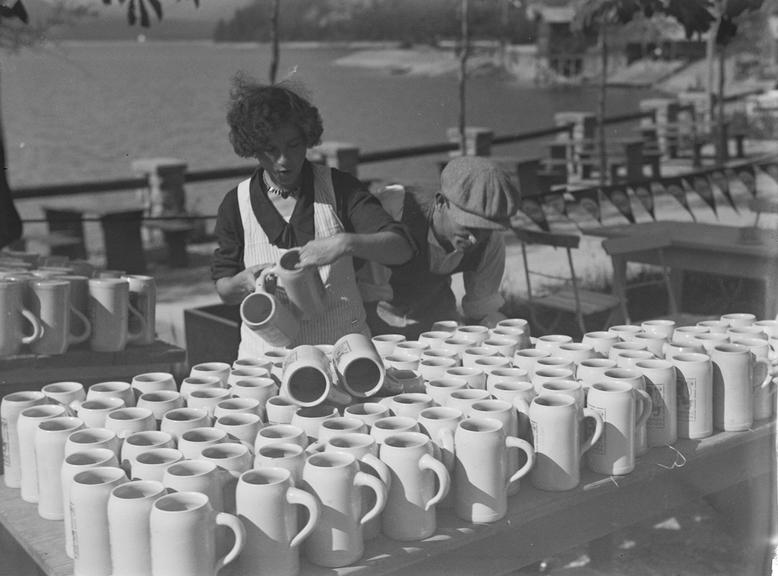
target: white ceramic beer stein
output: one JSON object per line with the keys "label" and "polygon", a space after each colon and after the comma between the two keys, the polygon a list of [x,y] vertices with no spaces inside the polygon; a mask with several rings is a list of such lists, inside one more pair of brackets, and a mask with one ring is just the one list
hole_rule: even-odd
{"label": "white ceramic beer stein", "polygon": [[263,446],[286,443],[291,443],[296,444],[305,449],[308,445],[308,437],[304,429],[291,424],[271,424],[260,429],[255,439],[254,452],[256,455]]}
{"label": "white ceramic beer stein", "polygon": [[[535,464],[530,474],[532,484],[539,489],[550,491],[561,491],[573,489],[579,484],[581,460],[583,456],[600,437],[603,431],[603,423],[599,414],[588,408],[583,408],[583,415],[594,422],[594,428],[581,427],[579,423],[578,408],[573,397],[556,393],[543,393],[532,400],[529,410],[535,453]],[[592,430],[588,437],[582,437],[581,430]]]}
{"label": "white ceramic beer stein", "polygon": [[[178,492],[164,496],[154,502],[150,515],[150,531],[152,576],[215,576],[222,568],[235,560],[245,547],[245,530],[240,520],[233,515],[214,511],[206,495],[198,492]],[[234,545],[223,557],[217,557],[216,542],[216,526],[225,526],[234,533]]]}
{"label": "white ceramic beer stein", "polygon": [[[368,434],[357,432],[347,432],[330,437],[324,445],[324,451],[335,452],[344,452],[353,455],[360,463],[360,469],[365,464],[369,472],[383,482],[387,489],[391,486],[391,474],[388,468],[378,457],[378,445],[374,438]],[[380,533],[380,516],[372,519],[363,524],[363,536],[365,540],[373,539]],[[362,510],[369,510],[374,506],[375,496],[371,489],[362,487]]]}
{"label": "white ceramic beer stein", "polygon": [[89,400],[100,398],[113,397],[122,399],[127,407],[134,407],[136,403],[135,395],[130,383],[121,381],[106,381],[92,384],[86,392],[86,399]]}
{"label": "white ceramic beer stein", "polygon": [[163,391],[177,391],[176,381],[173,375],[167,372],[148,372],[135,375],[132,379],[131,384],[136,400],[144,393]]}
{"label": "white ceramic beer stein", "polygon": [[158,428],[160,424],[165,413],[172,409],[181,408],[186,406],[186,400],[178,391],[166,390],[151,392],[144,392],[137,400],[136,406],[149,409],[152,413],[155,419]]}
{"label": "white ceramic beer stein", "polygon": [[652,400],[652,411],[646,423],[648,447],[662,446],[675,443],[677,439],[677,380],[676,369],[670,361],[657,359],[636,361],[635,368],[643,374],[647,391]]}
{"label": "white ceramic beer stein", "polygon": [[669,341],[671,340],[676,324],[675,320],[667,319],[654,319],[641,322],[641,327],[644,332],[657,335]]}
{"label": "white ceramic beer stein", "polygon": [[273,467],[271,468],[282,468],[289,471],[293,485],[298,486],[302,479],[302,471],[308,454],[300,445],[291,443],[266,444],[256,451],[254,458],[254,469]]}
{"label": "white ceramic beer stein", "polygon": [[344,335],[335,342],[333,350],[332,361],[339,381],[347,393],[357,398],[365,398],[375,395],[383,387],[385,376],[385,370],[383,361],[370,338],[362,334],[353,333]]}
{"label": "white ceramic beer stein", "polygon": [[265,377],[270,377],[270,368],[265,365],[261,366],[249,366],[231,367],[228,377],[224,386],[228,388],[233,388],[234,384],[244,378]]}
{"label": "white ceramic beer stein", "polygon": [[[89,278],[89,318],[92,328],[90,343],[92,350],[106,352],[115,352],[123,350],[128,342],[138,341],[144,334],[146,328],[145,321],[140,311],[130,304],[129,297],[129,283],[126,279],[112,278]],[[133,327],[135,331],[129,332],[129,315],[134,317]]]}
{"label": "white ceramic beer stein", "polygon": [[405,336],[401,334],[380,334],[372,337],[372,341],[374,346],[381,357],[387,356],[393,353],[397,343],[407,340]]}
{"label": "white ceramic beer stein", "polygon": [[103,428],[84,428],[72,433],[71,433],[66,441],[64,451],[66,457],[71,454],[78,452],[82,452],[94,448],[105,448],[111,450],[117,457],[118,462],[120,457],[121,440],[117,437],[114,431]]}
{"label": "white ceramic beer stein", "polygon": [[467,382],[463,379],[447,377],[440,378],[431,380],[425,384],[425,391],[428,396],[432,398],[435,404],[440,405],[445,405],[451,392],[458,390],[467,388]]}
{"label": "white ceramic beer stein", "polygon": [[749,313],[728,313],[721,316],[720,319],[728,323],[730,327],[740,327],[751,326],[756,320],[756,316]]}
{"label": "white ceramic beer stein", "polygon": [[178,439],[177,446],[186,459],[193,459],[200,458],[203,449],[216,444],[225,443],[230,441],[229,435],[225,430],[208,426],[201,426],[203,427],[192,428],[183,432]]}
{"label": "white ceramic beer stein", "polygon": [[[43,334],[40,339],[36,340],[30,344],[30,349],[33,353],[51,355],[63,354],[70,345],[75,345],[86,341],[91,335],[91,325],[89,319],[70,304],[70,282],[52,279],[29,282],[30,296],[30,310],[40,321],[43,328]],[[80,332],[74,335],[71,331],[71,316],[80,324]]]}
{"label": "white ceramic beer stein", "polygon": [[[474,523],[489,523],[504,517],[507,512],[508,485],[526,475],[534,465],[535,453],[530,443],[515,437],[507,436],[500,422],[492,418],[468,418],[459,423],[455,436],[455,451],[454,498],[456,515],[463,520]],[[507,455],[508,449],[520,449],[527,455],[526,463],[510,477],[507,473],[508,460]]]}
{"label": "white ceramic beer stein", "polygon": [[71,381],[64,381],[47,384],[40,389],[49,400],[49,401],[64,405],[69,409],[74,402],[81,402],[86,398],[86,392],[82,383]]}
{"label": "white ceramic beer stein", "polygon": [[330,394],[333,384],[332,380],[333,376],[329,359],[321,350],[311,345],[300,345],[292,349],[284,361],[279,394],[290,399],[297,405],[306,407],[315,406],[323,402]]}
{"label": "white ceramic beer stein", "polygon": [[434,404],[433,398],[427,394],[421,393],[402,393],[394,396],[386,397],[379,402],[388,407],[394,416],[404,416],[416,419],[419,414],[422,410],[431,406]]}
{"label": "white ceramic beer stein", "polygon": [[113,572],[109,531],[107,506],[111,492],[115,487],[128,481],[121,468],[100,466],[81,471],[75,475],[71,483],[70,499],[74,560],[73,567],[75,576],[110,576]]}
{"label": "white ceramic beer stein", "polygon": [[62,465],[60,481],[62,489],[62,497],[64,516],[65,550],[68,557],[74,558],[72,530],[72,523],[71,500],[70,496],[72,481],[76,474],[86,469],[101,466],[118,467],[118,460],[114,452],[106,448],[92,448],[66,455]]}
{"label": "white ceramic beer stein", "polygon": [[19,416],[17,424],[19,439],[20,485],[20,494],[23,501],[37,504],[39,495],[38,483],[37,464],[35,453],[35,441],[38,424],[42,421],[67,415],[67,410],[63,405],[42,404],[23,409]]}
{"label": "white ceramic beer stein", "polygon": [[283,347],[291,344],[299,331],[299,322],[292,309],[275,296],[262,291],[257,291],[245,297],[240,306],[240,313],[243,323],[271,346]]}
{"label": "white ceramic beer stein", "polygon": [[727,431],[739,431],[748,430],[753,424],[753,376],[755,356],[746,346],[739,344],[719,344],[714,347],[710,355],[713,366],[713,418],[714,428]]}
{"label": "white ceramic beer stein", "polygon": [[513,363],[515,367],[518,367],[526,371],[531,375],[534,371],[535,364],[539,358],[549,357],[551,355],[548,351],[540,350],[533,348],[521,348],[513,355]]}
{"label": "white ceramic beer stein", "polygon": [[[363,525],[382,512],[386,504],[386,488],[380,480],[361,471],[354,456],[343,452],[323,452],[309,456],[304,467],[302,487],[317,497],[321,504],[320,520],[303,545],[305,555],[309,561],[319,566],[332,567],[348,566],[360,558],[364,551]],[[376,505],[363,514],[360,493],[362,486],[370,487],[376,494]]]}
{"label": "white ceramic beer stein", "polygon": [[557,355],[557,350],[559,345],[565,343],[571,343],[573,340],[571,336],[562,334],[548,334],[546,335],[542,335],[535,339],[535,349],[543,352],[547,352],[551,355]]}
{"label": "white ceramic beer stein", "polygon": [[678,436],[682,438],[700,439],[711,435],[713,431],[713,366],[709,355],[698,353],[682,353],[673,357],[671,361],[678,371],[677,392]]}
{"label": "white ceramic beer stein", "polygon": [[268,421],[267,404],[270,399],[278,394],[278,386],[273,378],[268,377],[244,377],[236,381],[230,388],[230,392],[234,398],[249,398],[256,399],[259,403],[259,414],[263,421]]}
{"label": "white ceramic beer stein", "polygon": [[652,359],[658,357],[655,354],[647,349],[641,350],[622,350],[617,353],[614,358],[616,360],[618,368],[625,368],[630,369],[634,368],[635,363],[641,360]]}
{"label": "white ceramic beer stein", "polygon": [[305,431],[309,442],[315,441],[318,437],[319,428],[324,421],[328,419],[338,417],[339,413],[337,407],[329,404],[320,404],[320,405],[308,407],[298,407],[292,417],[291,424]]}
{"label": "white ceramic beer stein", "polygon": [[151,411],[147,409],[135,407],[129,408],[125,407],[114,410],[108,413],[105,418],[105,427],[110,430],[114,431],[121,440],[134,432],[156,429],[156,422]]}
{"label": "white ceramic beer stein", "polygon": [[633,341],[644,343],[648,351],[659,357],[663,354],[663,345],[669,342],[668,338],[656,332],[646,332],[645,331],[634,334]]}
{"label": "white ceramic beer stein", "polygon": [[44,403],[46,397],[41,391],[20,391],[5,395],[0,402],[0,431],[2,435],[2,442],[5,485],[12,488],[20,488],[21,476],[19,446],[18,423],[19,416],[24,409]]}
{"label": "white ceramic beer stein", "polygon": [[[635,369],[618,367],[620,368],[605,370],[603,382],[617,381],[628,383],[638,390],[645,392],[646,388],[645,378],[643,377],[642,373]],[[647,431],[646,424],[648,416],[644,419],[638,419],[638,426],[634,436],[635,444],[635,457],[645,454],[648,450]]]}
{"label": "white ceramic beer stein", "polygon": [[141,453],[154,448],[175,448],[176,444],[175,440],[169,433],[155,430],[146,430],[132,433],[126,436],[121,444],[119,465],[129,474],[131,469],[131,464],[137,457]]}
{"label": "white ceramic beer stein", "polygon": [[130,473],[129,475],[132,480],[152,480],[161,482],[166,469],[173,464],[184,459],[183,454],[178,450],[173,448],[165,447],[163,448],[151,448],[137,454],[130,462]]}
{"label": "white ceramic beer stein", "polygon": [[470,340],[474,346],[478,346],[489,337],[489,328],[481,325],[464,325],[462,326],[457,326],[454,331],[454,336]]}
{"label": "white ceramic beer stein", "polygon": [[257,433],[263,425],[260,418],[256,413],[250,412],[235,412],[225,414],[216,419],[214,424],[214,428],[226,431],[230,438],[238,441],[253,449]]}
{"label": "white ceramic beer stein", "polygon": [[[205,411],[189,407],[181,408],[171,410],[165,413],[160,424],[160,430],[167,432],[178,442],[185,431],[195,428],[206,427],[210,427],[211,423],[211,419]],[[153,423],[153,414],[151,418]]]}
{"label": "white ceramic beer stein", "polygon": [[604,426],[603,432],[599,440],[595,442],[587,453],[588,467],[595,472],[608,475],[623,475],[634,471],[636,454],[635,445],[635,435],[639,426],[645,423],[651,412],[651,399],[645,391],[633,387],[629,382],[610,380],[594,384],[590,389],[587,400],[589,408],[601,416]]}
{"label": "white ceramic beer stein", "polygon": [[405,416],[387,416],[376,421],[370,431],[370,435],[374,438],[379,445],[390,435],[400,432],[412,431],[417,432],[420,430],[417,421],[413,418]]}
{"label": "white ceramic beer stein", "polygon": [[773,415],[773,395],[775,391],[772,385],[771,365],[774,354],[766,340],[752,338],[742,338],[732,342],[746,346],[754,356],[754,364],[752,385],[753,389],[753,414],[754,420],[763,420]]}
{"label": "white ceramic beer stein", "polygon": [[[39,319],[23,304],[23,295],[26,283],[14,280],[0,278],[0,315],[4,320],[0,329],[0,357],[17,355],[21,349],[22,345],[29,345],[40,339],[43,335],[43,328]],[[32,333],[25,335],[24,324],[29,324],[32,328]]]}
{"label": "white ceramic beer stein", "polygon": [[215,362],[202,362],[191,367],[189,376],[198,378],[213,377],[217,377],[220,381],[219,387],[227,387],[227,382],[232,368],[230,365],[224,362]]}
{"label": "white ceramic beer stein", "polygon": [[125,407],[124,400],[116,397],[104,397],[106,398],[88,399],[77,405],[75,412],[78,417],[83,420],[86,427],[93,428],[104,428],[107,415],[113,411]]}
{"label": "white ceramic beer stein", "polygon": [[403,432],[390,435],[384,440],[379,449],[379,456],[391,472],[391,481],[386,505],[382,519],[382,531],[387,537],[401,541],[412,541],[421,540],[430,536],[436,531],[436,505],[442,501],[449,492],[451,481],[450,475],[444,464],[434,456],[434,445],[429,437],[419,432]]}
{"label": "white ceramic beer stein", "polygon": [[111,576],[137,576],[151,574],[151,549],[149,520],[153,503],[159,498],[167,494],[165,487],[158,481],[137,480],[120,484],[111,490],[107,504],[108,530],[112,571]]}
{"label": "white ceramic beer stein", "polygon": [[[518,420],[518,412],[512,403],[503,400],[493,399],[478,400],[470,406],[466,414],[467,417],[484,418],[493,418],[501,423],[507,436],[519,437]],[[506,471],[507,477],[511,477],[519,468],[519,456],[517,451],[512,450],[507,453],[507,464]],[[509,483],[508,490],[509,497],[519,492],[519,482]]]}
{"label": "white ceramic beer stein", "polygon": [[388,407],[378,402],[364,402],[350,405],[344,408],[344,416],[347,416],[359,419],[370,429],[376,420],[390,415],[390,411]]}
{"label": "white ceramic beer stein", "polygon": [[213,509],[218,512],[228,511],[225,505],[226,500],[234,500],[234,495],[228,495],[226,490],[235,489],[235,478],[233,474],[221,468],[214,462],[202,459],[184,460],[173,463],[165,469],[161,482],[167,489],[177,492],[189,491],[202,493],[208,496],[209,501]]}
{"label": "white ceramic beer stein", "polygon": [[65,458],[64,449],[67,438],[71,433],[84,427],[83,421],[75,417],[62,416],[40,421],[35,432],[34,449],[37,472],[38,494],[38,515],[47,520],[61,520],[64,516],[64,504],[62,499],[61,468]]}
{"label": "white ceramic beer stein", "polygon": [[191,392],[186,403],[188,408],[200,410],[208,415],[210,419],[213,419],[216,406],[222,401],[231,398],[231,393],[229,389],[218,387],[220,388],[200,388]]}
{"label": "white ceramic beer stein", "polygon": [[299,406],[290,399],[282,396],[271,396],[267,401],[265,406],[266,412],[266,419],[269,424],[290,424],[296,411]]}
{"label": "white ceramic beer stein", "polygon": [[584,334],[580,343],[591,346],[597,356],[605,358],[609,357],[609,352],[612,345],[620,341],[621,341],[617,334],[606,331],[593,331]]}
{"label": "white ceramic beer stein", "polygon": [[482,368],[474,366],[468,367],[459,366],[446,369],[442,379],[456,379],[465,383],[467,387],[477,389],[485,389],[486,385],[486,374]]}
{"label": "white ceramic beer stein", "polygon": [[[243,473],[239,479],[236,491],[236,504],[237,514],[246,529],[246,546],[236,562],[236,570],[241,574],[254,574],[258,576],[297,576],[300,570],[299,547],[311,533],[320,520],[320,505],[318,500],[308,492],[295,487],[291,480],[289,471],[281,468],[264,468]],[[308,511],[306,523],[298,528],[298,505]]]}
{"label": "white ceramic beer stein", "polygon": [[456,408],[441,406],[427,407],[420,412],[417,420],[421,431],[428,436],[437,447],[439,458],[450,472],[453,473],[454,465],[454,434],[459,423],[465,416],[462,411]]}

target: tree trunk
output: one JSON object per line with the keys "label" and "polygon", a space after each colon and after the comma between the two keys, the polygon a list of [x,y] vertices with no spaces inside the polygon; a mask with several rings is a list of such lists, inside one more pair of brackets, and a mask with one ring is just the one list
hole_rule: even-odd
{"label": "tree trunk", "polygon": [[608,177],[607,171],[608,161],[607,163],[606,140],[604,121],[606,110],[607,86],[608,50],[607,35],[607,24],[603,23],[600,33],[601,53],[601,64],[600,87],[598,101],[597,117],[599,164],[599,181],[601,185],[605,185]]}
{"label": "tree trunk", "polygon": [[724,100],[725,92],[725,78],[726,46],[719,46],[719,61],[718,90],[716,114],[717,120],[717,137],[715,140],[717,161],[721,164],[728,160],[727,133],[727,129],[725,115],[725,104]]}
{"label": "tree trunk", "polygon": [[279,24],[280,0],[273,0],[271,20],[271,60],[269,74],[269,79],[271,84],[275,83],[279,64]]}
{"label": "tree trunk", "polygon": [[23,226],[19,215],[16,209],[7,177],[7,161],[5,151],[4,133],[2,121],[2,117],[0,115],[0,165],[3,169],[0,173],[0,248],[7,246],[22,237]]}
{"label": "tree trunk", "polygon": [[467,151],[466,132],[466,94],[467,72],[467,61],[469,54],[469,34],[468,23],[469,15],[468,0],[462,0],[461,9],[461,42],[459,59],[460,63],[459,72],[459,125],[460,151],[461,155],[466,155]]}

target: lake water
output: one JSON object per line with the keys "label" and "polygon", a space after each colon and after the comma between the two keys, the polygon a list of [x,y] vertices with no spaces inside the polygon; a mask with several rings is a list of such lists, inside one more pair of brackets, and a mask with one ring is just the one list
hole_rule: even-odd
{"label": "lake water", "polygon": [[[139,157],[170,156],[185,160],[191,170],[246,165],[247,161],[236,156],[228,141],[224,116],[230,78],[240,69],[264,80],[269,66],[270,50],[266,45],[216,45],[209,43],[128,43],[68,43],[2,56],[2,108],[11,184],[17,186],[133,176],[130,162]],[[281,77],[293,70],[293,77],[304,83],[322,114],[325,128],[324,139],[356,143],[364,152],[445,141],[446,129],[458,123],[457,77],[419,77],[393,75],[383,71],[333,65],[334,60],[349,53],[345,48],[281,47]],[[468,83],[468,124],[492,127],[497,135],[510,134],[552,125],[553,112],[561,110],[595,110],[597,95],[595,88],[531,89],[505,78],[475,77]],[[439,155],[416,159],[366,165],[359,169],[362,177],[411,181],[435,179]],[[188,187],[189,205],[204,214],[214,214],[220,199],[235,182],[220,181]],[[638,101],[648,95],[645,90],[612,89],[607,113],[614,114],[636,110]],[[545,154],[541,141],[515,146],[499,146],[494,153]],[[39,201],[27,201],[19,205],[25,217],[40,217]]]}

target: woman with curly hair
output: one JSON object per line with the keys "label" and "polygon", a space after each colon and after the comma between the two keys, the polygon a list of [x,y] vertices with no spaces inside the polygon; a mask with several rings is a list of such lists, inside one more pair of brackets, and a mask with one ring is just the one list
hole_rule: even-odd
{"label": "woman with curly hair", "polygon": [[[317,266],[326,290],[328,309],[316,319],[301,319],[295,345],[332,343],[346,333],[369,333],[362,301],[356,286],[353,258],[389,265],[401,264],[413,256],[415,249],[404,226],[394,221],[356,178],[339,170],[309,162],[306,158],[307,149],[320,143],[323,127],[319,110],[288,85],[261,85],[241,74],[233,80],[227,115],[230,140],[238,156],[256,159],[259,165],[253,175],[226,194],[219,208],[215,230],[218,240],[211,271],[219,295],[225,303],[238,303],[255,289],[256,279],[262,270],[276,262],[286,249],[300,247],[300,267]],[[240,356],[256,355],[270,346],[244,325],[241,329]]]}

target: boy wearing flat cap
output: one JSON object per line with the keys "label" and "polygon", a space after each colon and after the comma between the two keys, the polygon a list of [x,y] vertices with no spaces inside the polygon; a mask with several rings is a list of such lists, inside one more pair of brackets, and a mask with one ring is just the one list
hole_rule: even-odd
{"label": "boy wearing flat cap", "polygon": [[[430,329],[436,320],[458,320],[471,324],[495,325],[503,316],[500,310],[504,302],[499,290],[505,265],[505,248],[502,235],[497,232],[506,228],[517,209],[518,192],[505,173],[487,158],[467,156],[452,159],[440,173],[440,190],[436,192],[412,187],[390,186],[376,194],[387,212],[408,227],[418,248],[416,256],[403,265],[390,267],[367,263],[358,274],[358,281],[367,312],[367,322],[373,334],[401,333],[411,340]],[[451,275],[463,272],[465,292],[461,302],[462,316],[458,312],[456,299],[451,287]]]}

